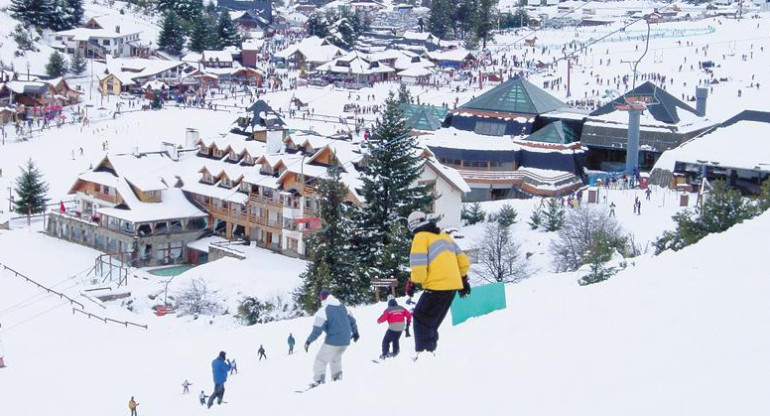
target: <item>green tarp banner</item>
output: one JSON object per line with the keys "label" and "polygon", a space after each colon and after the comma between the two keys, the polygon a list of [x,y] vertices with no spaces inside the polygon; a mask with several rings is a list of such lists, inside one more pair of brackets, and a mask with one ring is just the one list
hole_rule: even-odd
{"label": "green tarp banner", "polygon": [[464,298],[460,298],[457,294],[451,306],[452,324],[457,325],[471,318],[481,316],[497,310],[506,309],[505,287],[503,283],[492,283],[487,285],[473,287],[470,295]]}

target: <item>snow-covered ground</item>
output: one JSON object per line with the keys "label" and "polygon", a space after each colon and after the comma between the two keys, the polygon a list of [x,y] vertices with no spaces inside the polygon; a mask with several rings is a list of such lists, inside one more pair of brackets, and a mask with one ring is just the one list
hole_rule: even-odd
{"label": "snow-covered ground", "polygon": [[[0,230],[0,262],[80,301],[94,315],[149,325],[147,331],[73,314],[69,303],[0,268],[0,341],[7,368],[0,369],[0,410],[3,415],[46,415],[64,412],[85,416],[124,413],[130,395],[138,398],[140,414],[197,414],[207,412],[236,415],[262,410],[275,414],[390,414],[397,412],[452,414],[695,415],[768,414],[770,405],[765,386],[770,385],[770,314],[765,306],[770,292],[763,257],[770,213],[681,251],[653,257],[648,252],[611,280],[586,287],[577,286],[577,273],[553,274],[548,247],[555,234],[531,230],[526,223],[540,199],[483,203],[488,214],[509,202],[519,213],[512,232],[537,271],[529,280],[507,287],[508,309],[455,327],[444,323],[438,357],[411,362],[412,341],[402,339],[403,355],[389,363],[373,365],[384,328],[374,323],[384,305],[356,308],[362,338],[345,355],[345,380],[299,396],[292,392],[309,382],[315,344],[308,355],[300,348],[312,325],[309,318],[241,328],[230,318],[153,316],[147,296],[164,289],[163,277],[129,280],[137,306],[132,313],[115,302],[103,308],[81,296],[82,280],[100,252],[42,235],[42,221],[13,220],[11,231]],[[20,165],[31,157],[43,171],[52,203],[63,199],[76,177],[104,154],[159,149],[161,141],[183,143],[185,128],[196,128],[206,138],[228,131],[238,112],[169,108],[111,116],[117,99],[102,102],[96,89],[90,97],[88,76],[74,81],[85,89],[91,125],[49,129],[22,142],[11,135],[0,148],[0,211],[7,215],[8,198]],[[714,19],[654,26],[654,30],[692,29],[697,36],[654,38],[638,72],[663,74],[675,81],[664,86],[673,96],[694,95],[694,87],[709,76],[698,68],[698,61],[714,60],[717,80],[709,99],[708,116],[718,122],[744,109],[770,109],[763,94],[770,82],[770,18],[764,13],[761,19]],[[242,296],[289,297],[306,262],[245,246],[246,260],[225,259],[192,269],[172,280],[169,291],[177,291],[194,278],[202,278],[226,300],[230,313]],[[269,92],[261,97],[285,113],[293,96],[301,96],[313,111],[310,117],[286,118],[290,127],[330,134],[349,126],[340,122],[345,104],[377,105],[399,85],[391,82],[353,92],[333,88],[303,87],[297,90]],[[610,190],[593,209],[605,210],[614,202],[618,221],[645,251],[655,237],[673,226],[671,216],[680,209],[678,192],[656,188],[648,202],[641,191]],[[594,45],[573,64],[571,99],[595,98],[616,87],[612,79],[630,72],[626,61],[640,56],[643,43],[637,39]],[[538,31],[537,47],[526,49],[526,59],[549,61],[562,57],[561,44],[599,37],[618,26]],[[240,372],[227,382],[226,405],[208,412],[197,404],[197,392],[211,392],[210,362],[221,349],[238,361]],[[429,88],[411,87],[421,102],[436,105],[462,103],[495,86],[463,82]],[[490,48],[496,56],[525,53],[520,34],[500,34]],[[11,62],[14,45],[8,35],[15,23],[0,10],[0,60]],[[40,53],[12,59],[17,71],[29,61],[32,74],[41,73],[51,51],[43,45]],[[550,92],[566,100],[566,63],[557,70],[529,77],[537,85],[562,77],[562,84]],[[484,236],[484,223],[461,228],[461,247],[469,250]],[[650,2],[612,2],[596,7],[625,13],[626,9],[653,7]],[[157,25],[128,13],[125,18],[147,26],[146,41],[157,39]],[[120,1],[115,7],[86,3],[87,15],[118,12]],[[286,339],[291,331],[297,339],[297,355],[286,356]],[[219,95],[215,103],[247,105],[240,97],[226,99]],[[270,360],[258,363],[255,349],[264,345]],[[634,197],[642,198],[642,215],[632,214]],[[194,383],[189,396],[180,394],[184,378]],[[628,32],[646,29],[637,23]]]}
{"label": "snow-covered ground", "polygon": [[[481,413],[485,414],[680,415],[766,414],[770,409],[765,387],[770,383],[769,311],[765,306],[770,289],[765,270],[763,238],[770,232],[770,213],[681,251],[643,259],[603,284],[578,287],[575,274],[543,274],[507,288],[508,309],[454,327],[444,323],[438,356],[411,362],[411,339],[402,340],[403,355],[384,364],[373,364],[384,328],[374,323],[383,305],[355,308],[362,340],[350,347],[344,358],[345,380],[299,395],[292,392],[308,382],[316,343],[307,354],[299,348],[312,327],[309,318],[234,329],[210,323],[205,317],[182,325],[172,324],[175,317],[133,317],[149,324],[149,329],[127,328],[72,314],[67,303],[6,272],[0,273],[0,313],[3,319],[2,339],[7,367],[0,370],[0,390],[4,392],[3,411],[15,415],[52,414],[63,411],[84,416],[122,413],[130,396],[138,398],[140,414],[241,414],[258,409],[276,414],[390,414],[403,408],[411,412],[447,414]],[[54,240],[23,229],[0,232],[3,256],[16,260],[11,264],[50,284],[61,283],[95,255],[93,251]],[[210,362],[221,349],[238,361],[240,372],[227,381],[226,404],[209,412],[196,403],[199,390],[211,391]],[[92,313],[123,319],[132,314],[112,307],[105,310],[87,304]],[[298,340],[297,354],[287,357],[286,339],[291,331]],[[268,362],[257,362],[256,350],[262,343],[267,350]],[[191,395],[181,395],[182,380],[193,382]]]}

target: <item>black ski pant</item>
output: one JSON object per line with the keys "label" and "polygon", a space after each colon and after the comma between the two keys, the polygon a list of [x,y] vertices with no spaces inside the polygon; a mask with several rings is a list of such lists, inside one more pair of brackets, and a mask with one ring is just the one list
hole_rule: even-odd
{"label": "black ski pant", "polygon": [[417,352],[428,351],[435,351],[437,344],[439,338],[438,329],[445,317],[450,307],[456,292],[455,290],[439,291],[425,290],[421,296],[413,312],[414,329],[415,347]]}
{"label": "black ski pant", "polygon": [[400,351],[400,347],[399,342],[402,332],[403,331],[396,331],[388,329],[385,334],[382,343],[382,354],[386,357],[389,353],[391,343],[393,346],[393,351],[392,355],[394,356],[398,355]]}
{"label": "black ski pant", "polygon": [[208,400],[208,404],[207,404],[209,408],[213,405],[215,399],[218,399],[216,404],[221,404],[225,391],[225,389],[224,384],[215,384],[214,392],[212,394],[209,398]]}
{"label": "black ski pant", "polygon": [[263,358],[266,359],[267,359],[266,354],[263,352],[259,352],[259,360],[260,362]]}

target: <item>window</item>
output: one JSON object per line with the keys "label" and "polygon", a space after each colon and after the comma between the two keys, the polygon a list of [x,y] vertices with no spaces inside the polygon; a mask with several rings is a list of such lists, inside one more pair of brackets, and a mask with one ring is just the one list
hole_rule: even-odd
{"label": "window", "polygon": [[102,44],[105,46],[109,46],[110,44],[110,40],[106,40],[108,39],[104,40],[103,39]]}
{"label": "window", "polygon": [[476,121],[474,132],[478,134],[496,136],[500,136],[504,135],[505,129],[505,123],[488,121]]}

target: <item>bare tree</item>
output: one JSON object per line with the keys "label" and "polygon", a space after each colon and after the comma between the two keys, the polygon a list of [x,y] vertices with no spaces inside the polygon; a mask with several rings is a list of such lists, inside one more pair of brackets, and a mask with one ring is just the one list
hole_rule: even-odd
{"label": "bare tree", "polygon": [[616,250],[625,257],[634,255],[636,251],[629,242],[629,238],[616,220],[600,210],[589,208],[582,208],[569,213],[563,226],[558,232],[558,237],[551,243],[551,252],[554,257],[554,267],[556,272],[574,271],[587,262],[586,259],[595,243],[595,236],[602,235],[606,240],[606,245],[610,248]]}
{"label": "bare tree", "polygon": [[479,275],[485,280],[493,282],[515,283],[527,277],[531,274],[526,260],[520,254],[520,247],[512,238],[510,227],[494,222],[486,225],[484,237],[477,246],[478,262],[480,266]]}
{"label": "bare tree", "polygon": [[213,315],[221,313],[224,308],[224,304],[218,294],[209,288],[204,280],[200,278],[190,280],[189,284],[176,294],[177,312],[180,316],[186,315],[209,314]]}

